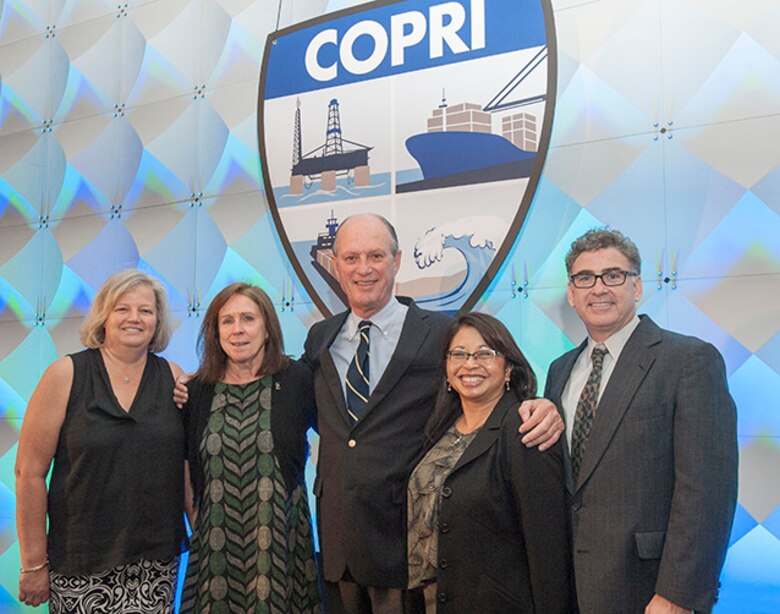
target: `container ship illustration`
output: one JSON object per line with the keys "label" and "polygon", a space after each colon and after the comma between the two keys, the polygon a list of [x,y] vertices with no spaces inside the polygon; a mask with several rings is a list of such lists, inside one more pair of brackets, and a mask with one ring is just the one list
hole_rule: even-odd
{"label": "container ship illustration", "polygon": [[497,112],[504,112],[545,101],[545,94],[519,98],[513,96],[515,91],[532,72],[547,59],[547,47],[542,47],[526,65],[484,106],[467,102],[449,105],[443,91],[441,103],[427,120],[427,132],[409,137],[405,143],[408,151],[418,164],[423,176],[422,180],[396,185],[397,193],[530,177],[537,154],[539,134],[536,115],[523,111],[503,115],[500,122],[501,134],[493,134],[492,115]]}

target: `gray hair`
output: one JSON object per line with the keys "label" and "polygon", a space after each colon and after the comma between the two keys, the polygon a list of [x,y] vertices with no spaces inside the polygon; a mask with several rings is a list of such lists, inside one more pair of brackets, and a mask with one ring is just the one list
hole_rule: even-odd
{"label": "gray hair", "polygon": [[641,273],[641,259],[638,248],[629,238],[619,231],[604,227],[602,228],[595,228],[588,231],[573,242],[565,259],[567,274],[571,274],[573,264],[580,255],[585,252],[591,252],[603,249],[614,248],[626,257],[631,267],[631,272]]}

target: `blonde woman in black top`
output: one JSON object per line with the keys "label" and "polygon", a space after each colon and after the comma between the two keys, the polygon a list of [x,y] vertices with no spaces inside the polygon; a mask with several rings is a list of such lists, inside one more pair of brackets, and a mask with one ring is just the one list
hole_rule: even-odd
{"label": "blonde woman in black top", "polygon": [[[57,360],[46,370],[28,404],[21,432],[16,463],[17,527],[21,558],[19,601],[34,607],[49,600],[51,613],[141,611],[147,613],[172,613],[178,560],[185,537],[183,524],[184,478],[184,433],[182,417],[171,398],[175,378],[182,373],[178,366],[153,354],[166,348],[171,332],[166,295],[160,283],[142,272],[130,270],[112,275],[100,289],[81,329],[81,341],[88,349]],[[48,492],[45,478],[54,462]]]}

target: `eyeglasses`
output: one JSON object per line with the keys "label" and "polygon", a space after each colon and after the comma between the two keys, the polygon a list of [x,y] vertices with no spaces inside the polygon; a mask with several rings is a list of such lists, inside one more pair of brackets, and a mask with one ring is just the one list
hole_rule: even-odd
{"label": "eyeglasses", "polygon": [[470,357],[473,357],[476,363],[481,366],[488,366],[492,364],[496,357],[500,357],[504,355],[493,349],[481,349],[471,353],[464,350],[455,349],[447,352],[446,356],[452,366],[460,366],[466,363]]}
{"label": "eyeglasses", "polygon": [[569,278],[574,287],[582,289],[592,288],[600,278],[604,286],[611,287],[620,286],[624,284],[628,276],[634,277],[638,276],[638,273],[618,269],[611,270],[601,274],[585,273],[572,274]]}

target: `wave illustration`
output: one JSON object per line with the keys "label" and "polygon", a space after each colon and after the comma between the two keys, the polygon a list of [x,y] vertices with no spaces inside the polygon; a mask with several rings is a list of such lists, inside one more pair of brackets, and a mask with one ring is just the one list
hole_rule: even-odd
{"label": "wave illustration", "polygon": [[459,284],[445,292],[418,297],[414,300],[422,307],[428,309],[453,313],[458,310],[473,292],[495,256],[497,249],[507,232],[507,225],[499,218],[484,216],[472,216],[452,221],[430,229],[417,242],[414,249],[414,259],[419,269],[425,269],[434,266],[443,259],[447,250],[455,250],[465,259],[465,276]]}

